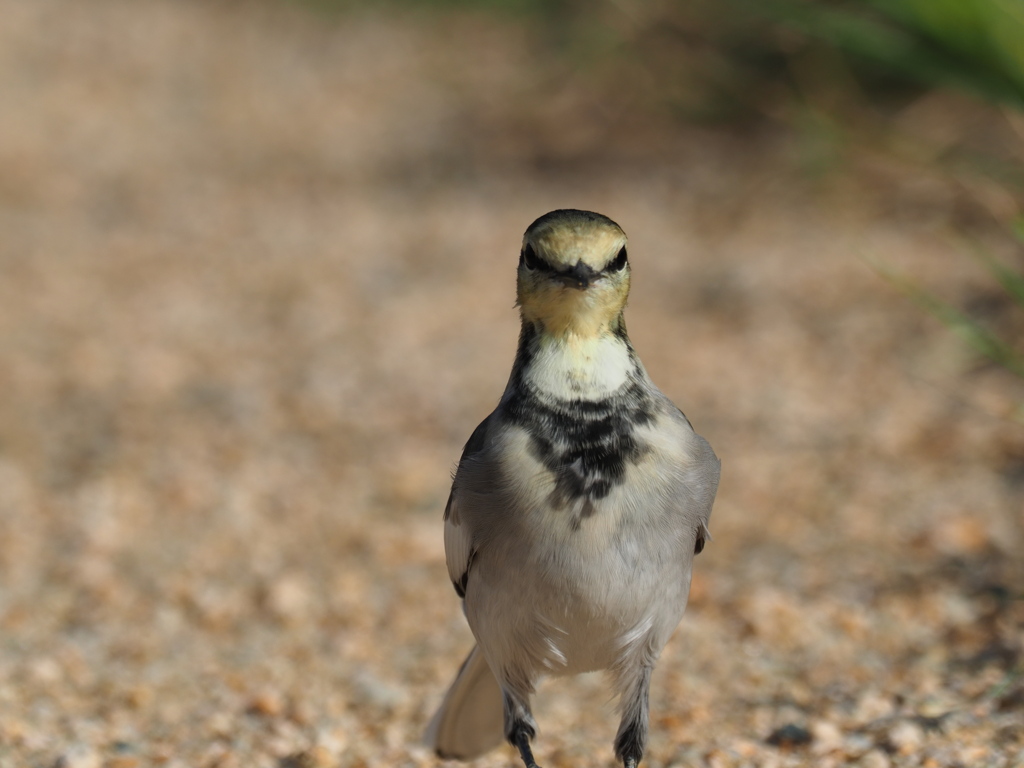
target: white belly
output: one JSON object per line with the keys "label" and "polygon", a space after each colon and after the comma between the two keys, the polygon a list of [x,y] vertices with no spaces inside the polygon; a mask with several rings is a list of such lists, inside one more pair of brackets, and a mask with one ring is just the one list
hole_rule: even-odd
{"label": "white belly", "polygon": [[[625,481],[604,498],[594,501],[591,513],[581,520],[573,508],[551,509],[548,503],[553,483],[541,480],[543,471],[527,450],[512,448],[503,454],[523,464],[510,470],[509,476],[534,479],[520,490],[516,506],[526,512],[519,518],[501,521],[510,527],[506,534],[492,539],[476,558],[466,597],[466,616],[489,660],[503,667],[517,667],[537,673],[572,674],[612,667],[640,648],[654,645],[657,654],[681,617],[689,590],[690,558],[683,556],[691,530],[680,517],[656,502],[665,495],[650,491],[650,483],[658,481],[659,467],[640,465],[630,468]],[[509,439],[526,439],[512,434]]]}

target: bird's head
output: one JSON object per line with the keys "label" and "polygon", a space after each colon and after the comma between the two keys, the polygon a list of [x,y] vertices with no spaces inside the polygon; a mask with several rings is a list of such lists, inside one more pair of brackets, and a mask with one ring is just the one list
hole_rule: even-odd
{"label": "bird's head", "polygon": [[524,235],[518,270],[517,299],[524,321],[541,326],[546,333],[560,337],[569,335],[592,336],[616,329],[628,296],[630,281],[630,269],[627,258],[626,235],[614,221],[600,214],[577,210],[557,210],[546,214],[532,223]]}

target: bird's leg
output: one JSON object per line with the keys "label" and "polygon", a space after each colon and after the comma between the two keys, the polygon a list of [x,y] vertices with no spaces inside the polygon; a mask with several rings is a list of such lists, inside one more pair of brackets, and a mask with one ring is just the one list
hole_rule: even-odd
{"label": "bird's leg", "polygon": [[531,730],[521,723],[514,732],[512,738],[514,744],[518,750],[526,768],[539,768],[535,761],[532,751],[530,741],[533,735]]}
{"label": "bird's leg", "polygon": [[649,720],[649,706],[648,702],[651,668],[644,666],[637,670],[635,677],[623,694],[622,705],[623,715],[615,742],[615,754],[622,761],[624,768],[636,768],[640,762],[646,745]]}
{"label": "bird's leg", "polygon": [[528,700],[520,697],[506,690],[504,694],[504,701],[506,736],[509,742],[517,748],[526,768],[539,768],[536,763],[531,748],[531,740],[536,736],[536,725],[529,707]]}
{"label": "bird's leg", "polygon": [[616,754],[623,763],[624,768],[637,768],[643,754],[646,738],[646,723],[643,727],[644,732],[640,732],[639,726],[635,722],[625,731],[620,731],[616,741]]}

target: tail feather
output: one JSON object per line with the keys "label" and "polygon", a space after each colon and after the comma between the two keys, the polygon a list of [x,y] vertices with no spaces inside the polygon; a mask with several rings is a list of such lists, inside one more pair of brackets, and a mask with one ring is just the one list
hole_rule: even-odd
{"label": "tail feather", "polygon": [[430,722],[424,740],[440,757],[470,760],[498,746],[504,739],[504,723],[503,698],[501,688],[476,645],[463,664],[439,709]]}

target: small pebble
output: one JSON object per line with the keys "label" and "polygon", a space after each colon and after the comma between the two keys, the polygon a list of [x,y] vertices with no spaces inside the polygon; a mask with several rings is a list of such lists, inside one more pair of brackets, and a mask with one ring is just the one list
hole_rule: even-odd
{"label": "small pebble", "polygon": [[35,681],[44,684],[54,684],[60,680],[63,675],[61,668],[57,661],[52,658],[46,657],[41,657],[33,660],[28,666],[29,671]]}
{"label": "small pebble", "polygon": [[280,695],[273,691],[263,691],[252,698],[246,708],[246,713],[269,717],[276,717],[280,715],[284,708],[284,703]]}
{"label": "small pebble", "polygon": [[978,745],[966,746],[960,749],[959,754],[959,758],[962,763],[966,765],[981,765],[985,760],[991,756],[991,749],[985,746]]}
{"label": "small pebble", "polygon": [[229,737],[235,728],[232,717],[226,712],[222,711],[212,713],[208,717],[206,723],[207,728],[210,734],[216,737],[223,738]]}
{"label": "small pebble", "polygon": [[874,691],[870,691],[863,694],[859,699],[853,715],[856,720],[863,722],[874,720],[888,716],[893,713],[893,705],[891,699],[880,694]]}
{"label": "small pebble", "polygon": [[737,753],[740,757],[748,759],[752,758],[758,755],[763,750],[756,742],[746,739],[737,739],[730,744],[731,749]]}
{"label": "small pebble", "polygon": [[889,768],[892,764],[890,759],[882,750],[874,749],[864,755],[860,760],[858,764],[862,768]]}
{"label": "small pebble", "polygon": [[314,747],[312,749],[292,754],[282,758],[279,762],[279,768],[330,768],[336,764],[336,762],[330,752],[322,747]]}
{"label": "small pebble", "polygon": [[373,706],[385,709],[391,708],[402,702],[405,697],[404,692],[396,687],[385,682],[372,672],[366,669],[361,669],[354,673],[351,679],[352,691],[363,701]]}
{"label": "small pebble", "polygon": [[843,748],[847,753],[854,754],[859,754],[868,752],[873,748],[874,742],[871,737],[863,733],[853,733],[844,738],[843,743]]}
{"label": "small pebble", "polygon": [[805,727],[790,723],[779,728],[770,734],[766,740],[767,743],[780,748],[791,748],[805,746],[811,743],[812,739],[811,733]]}
{"label": "small pebble", "polygon": [[283,621],[297,621],[307,613],[311,602],[311,597],[309,589],[305,580],[298,576],[289,574],[279,577],[267,587],[265,598],[265,606],[272,615]]}
{"label": "small pebble", "polygon": [[52,768],[100,768],[101,762],[99,755],[89,747],[85,745],[74,745],[57,758]]}
{"label": "small pebble", "polygon": [[902,754],[912,753],[920,747],[924,740],[924,732],[920,725],[912,721],[904,720],[893,726],[887,733],[889,742]]}
{"label": "small pebble", "polygon": [[812,724],[810,729],[813,739],[815,753],[822,754],[840,749],[843,744],[843,735],[839,727],[835,724],[829,721],[819,720]]}

